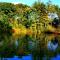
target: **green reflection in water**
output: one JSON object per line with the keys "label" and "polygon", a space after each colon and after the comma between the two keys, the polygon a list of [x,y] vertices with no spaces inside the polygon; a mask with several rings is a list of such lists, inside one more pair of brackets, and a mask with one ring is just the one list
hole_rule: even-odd
{"label": "green reflection in water", "polygon": [[[0,57],[11,57],[15,56],[15,55],[20,57],[30,54],[32,54],[33,58],[33,60],[40,60],[41,59],[42,60],[44,56],[45,57],[46,57],[47,60],[49,60],[51,56],[52,57],[53,57],[60,53],[60,46],[59,48],[60,44],[60,35],[49,34],[45,34],[41,33],[43,34],[34,34],[29,36],[27,35],[21,35],[17,36],[16,34],[16,36],[3,34],[0,34]],[[58,45],[56,49],[57,50],[52,51],[54,50],[49,50],[47,46],[49,41],[53,43],[55,42],[55,38],[58,42],[57,41]]]}

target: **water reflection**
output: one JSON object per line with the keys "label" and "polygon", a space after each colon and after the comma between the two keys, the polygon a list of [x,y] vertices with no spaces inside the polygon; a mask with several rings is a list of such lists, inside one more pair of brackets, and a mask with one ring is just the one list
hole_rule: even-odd
{"label": "water reflection", "polygon": [[60,36],[58,35],[51,34],[47,34],[41,33],[43,34],[34,34],[29,36],[27,35],[8,35],[0,34],[0,55],[1,59],[3,57],[12,57],[16,56],[20,57],[25,56],[31,54],[33,58],[33,60],[41,60],[39,59],[43,60],[45,56],[45,59],[48,60],[52,57],[54,57],[58,54],[60,54]]}
{"label": "water reflection", "polygon": [[55,39],[48,42],[47,46],[49,50],[54,51],[57,49],[58,45],[58,39],[56,37]]}

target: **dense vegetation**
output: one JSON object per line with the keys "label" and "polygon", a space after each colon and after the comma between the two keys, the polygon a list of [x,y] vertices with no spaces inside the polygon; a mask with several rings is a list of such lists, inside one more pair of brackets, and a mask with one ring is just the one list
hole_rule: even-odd
{"label": "dense vegetation", "polygon": [[[47,57],[52,57],[58,55],[56,54],[60,53],[60,48],[59,48],[55,51],[54,52],[50,51],[48,51],[47,47],[47,43],[52,40],[55,40],[56,37],[53,35],[49,36],[51,35],[47,35],[43,33],[42,34],[38,34],[41,32],[50,31],[48,30],[53,31],[57,30],[58,31],[60,27],[59,24],[60,26],[60,9],[57,5],[53,5],[48,3],[48,4],[41,3],[39,2],[35,2],[32,7],[22,4],[17,4],[15,5],[11,3],[0,3],[0,33],[8,33],[12,33],[14,31],[12,30],[17,30],[18,34],[22,29],[22,33],[23,31],[26,32],[25,29],[28,30],[29,30],[35,33],[36,34],[31,34],[31,36],[26,35],[25,34],[22,38],[20,34],[18,38],[17,35],[15,37],[14,33],[11,37],[9,34],[8,35],[7,37],[6,34],[1,34],[0,37],[0,48],[1,46],[0,53],[0,57],[11,57],[15,55],[19,56],[22,55],[20,56],[26,55],[30,53],[32,53],[32,55],[34,58],[32,59],[36,60],[37,58],[42,60],[42,57],[45,56],[45,53]],[[60,41],[59,43],[60,39],[60,36],[58,36],[58,40],[57,38],[59,45],[60,47]],[[48,58],[46,59],[50,60]],[[19,28],[19,32],[18,30]],[[37,31],[37,35],[36,33]]]}
{"label": "dense vegetation", "polygon": [[29,29],[33,31],[36,30],[34,31],[42,32],[46,30],[47,32],[47,30],[51,30],[52,29],[53,30],[58,27],[59,27],[60,21],[60,9],[57,5],[47,4],[47,5],[43,3],[38,2],[40,3],[36,2],[32,5],[34,6],[30,6],[32,7],[22,4],[17,4],[15,5],[11,3],[0,3],[0,31],[3,32],[8,32],[12,30],[13,29],[19,28],[20,29],[25,29],[23,28]]}

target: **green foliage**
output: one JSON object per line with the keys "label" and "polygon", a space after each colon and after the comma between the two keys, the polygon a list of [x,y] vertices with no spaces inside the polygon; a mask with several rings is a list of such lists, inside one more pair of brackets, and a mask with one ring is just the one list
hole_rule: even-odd
{"label": "green foliage", "polygon": [[[60,12],[60,8],[58,6],[55,5],[53,5],[52,4],[50,5],[48,4],[48,5],[46,5],[44,3],[40,3],[40,2],[35,2],[32,7],[29,7],[30,6],[24,5],[24,4],[17,4],[17,5],[15,5],[11,3],[0,3],[0,21],[1,21],[0,26],[1,26],[1,23],[3,23],[3,26],[4,26],[3,28],[6,29],[6,28],[5,28],[6,26],[5,25],[11,26],[11,28],[14,28],[14,27],[20,27],[20,25],[25,26],[26,28],[32,27],[33,24],[35,24],[37,26],[37,23],[41,24],[39,26],[42,27],[41,31],[43,29],[43,30],[46,29],[46,25],[48,25],[49,23],[52,23],[52,20],[48,18],[48,14],[49,12],[51,13],[51,12],[55,12],[58,16],[60,20],[60,13],[59,12]],[[0,29],[2,29],[2,27],[0,27]],[[54,8],[51,10],[51,8]],[[44,25],[42,26],[42,25]],[[8,28],[7,29],[8,29]]]}
{"label": "green foliage", "polygon": [[11,13],[11,12],[15,12],[16,10],[15,6],[13,4],[9,3],[0,3],[0,11],[3,11],[5,15],[6,14]]}

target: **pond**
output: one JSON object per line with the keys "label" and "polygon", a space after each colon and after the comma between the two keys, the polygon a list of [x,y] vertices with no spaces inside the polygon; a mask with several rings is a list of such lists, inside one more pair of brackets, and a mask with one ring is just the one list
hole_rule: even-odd
{"label": "pond", "polygon": [[16,35],[12,34],[13,35],[5,34],[0,34],[0,60],[55,60],[59,59],[60,60],[60,35],[50,34],[45,34],[43,33],[39,34],[35,34],[35,33],[31,35],[26,35],[28,34],[24,35],[25,34],[20,35]]}

